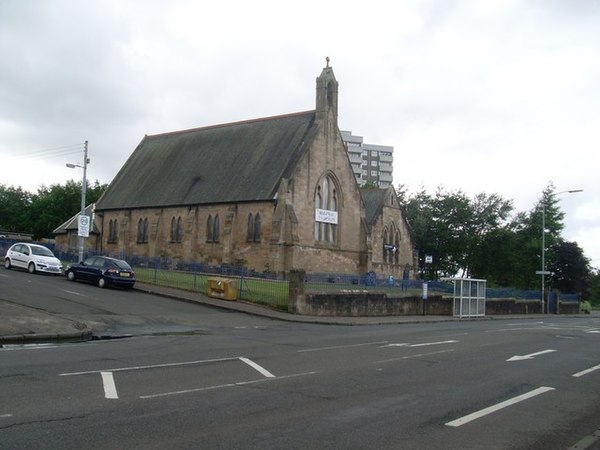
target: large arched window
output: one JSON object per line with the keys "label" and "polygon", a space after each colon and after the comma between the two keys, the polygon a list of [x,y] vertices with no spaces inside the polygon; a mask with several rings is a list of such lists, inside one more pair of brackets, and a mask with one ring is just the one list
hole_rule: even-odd
{"label": "large arched window", "polygon": [[383,243],[383,259],[385,263],[390,264],[399,264],[400,246],[400,234],[396,227],[394,223],[390,223],[389,230],[387,226],[384,229],[382,237]]}
{"label": "large arched window", "polygon": [[316,188],[314,200],[315,208],[315,229],[314,236],[316,241],[335,243],[337,240],[337,229],[339,225],[338,220],[338,206],[339,208],[338,193],[335,182],[328,174],[320,180]]}

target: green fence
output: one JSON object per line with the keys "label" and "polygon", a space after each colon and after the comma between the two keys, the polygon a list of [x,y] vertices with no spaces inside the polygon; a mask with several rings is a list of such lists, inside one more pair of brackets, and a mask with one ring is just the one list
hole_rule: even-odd
{"label": "green fence", "polygon": [[135,267],[136,279],[140,282],[207,294],[208,290],[208,281],[210,277],[228,278],[236,281],[238,289],[238,299],[268,306],[287,311],[289,296],[289,282],[285,281],[264,279],[251,277],[227,275],[227,276],[197,272],[147,268]]}

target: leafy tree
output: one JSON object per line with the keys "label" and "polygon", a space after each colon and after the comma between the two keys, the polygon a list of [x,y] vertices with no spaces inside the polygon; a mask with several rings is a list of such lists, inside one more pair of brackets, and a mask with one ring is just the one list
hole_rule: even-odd
{"label": "leafy tree", "polygon": [[[490,195],[479,194],[472,201],[461,191],[445,192],[439,187],[433,198],[423,189],[413,195],[407,195],[405,189],[400,185],[400,198],[405,200],[405,211],[412,230],[414,244],[418,252],[422,278],[434,279],[460,274],[472,277],[475,273],[489,273],[487,266],[491,264],[485,245],[492,245],[492,240],[486,241],[486,236],[506,223],[508,216],[512,210],[512,202],[505,200],[497,194]],[[425,264],[425,258],[428,254],[434,258],[432,264]]]}
{"label": "leafy tree", "polygon": [[[488,195],[484,193],[480,193],[470,202],[471,216],[467,224],[468,230],[465,246],[466,250],[463,266],[463,273],[468,276],[478,278],[482,276],[476,274],[485,272],[484,267],[495,260],[490,260],[489,256],[497,258],[501,254],[506,254],[506,249],[511,248],[506,244],[514,237],[512,232],[506,228],[509,216],[513,210],[512,200],[506,200],[497,194]],[[494,237],[502,236],[504,241],[497,241]],[[500,246],[504,243],[506,248]]]}
{"label": "leafy tree", "polygon": [[[54,184],[49,187],[43,186],[39,188],[37,194],[33,195],[29,212],[29,223],[30,231],[36,239],[52,236],[52,231],[81,210],[81,189],[82,183],[70,180],[64,185]],[[88,205],[97,201],[106,188],[106,185],[101,185],[96,180],[93,186],[86,185],[86,202]]]}
{"label": "leafy tree", "polygon": [[583,299],[590,299],[591,289],[591,275],[590,260],[585,256],[583,251],[576,242],[560,241],[553,249],[554,260],[550,266],[551,275],[549,285],[563,292],[580,294]]}
{"label": "leafy tree", "polygon": [[595,269],[595,272],[591,274],[590,279],[590,295],[589,300],[593,306],[600,306],[600,271],[597,269]]}
{"label": "leafy tree", "polygon": [[28,232],[27,221],[28,212],[31,202],[31,194],[19,188],[10,187],[0,184],[0,230],[19,232]]}

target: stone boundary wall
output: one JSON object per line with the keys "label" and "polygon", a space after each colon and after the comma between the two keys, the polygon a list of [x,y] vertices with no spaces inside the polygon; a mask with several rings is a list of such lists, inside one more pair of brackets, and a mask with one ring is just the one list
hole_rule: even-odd
{"label": "stone boundary wall", "polygon": [[[417,315],[434,315],[453,316],[454,299],[437,295],[431,295],[425,300],[418,296],[406,297],[388,297],[385,293],[370,292],[361,290],[331,293],[306,293],[304,287],[304,279],[305,275],[303,271],[292,271],[289,275],[289,311],[296,314],[304,315],[338,317],[400,316]],[[542,313],[541,302],[537,300],[495,299],[486,299],[486,315],[501,315],[516,314],[525,315]],[[559,301],[558,314],[579,314],[579,302],[565,302]]]}
{"label": "stone boundary wall", "polygon": [[419,297],[412,297],[392,298],[380,293],[350,292],[348,293],[306,294],[297,298],[291,307],[294,313],[304,315],[342,317],[395,316],[418,315],[452,315],[452,300],[443,298],[439,296],[430,296],[427,300],[423,300]]}

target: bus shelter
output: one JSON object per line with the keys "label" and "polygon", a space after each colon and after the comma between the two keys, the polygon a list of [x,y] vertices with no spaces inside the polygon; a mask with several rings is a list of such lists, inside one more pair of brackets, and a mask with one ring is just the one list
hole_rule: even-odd
{"label": "bus shelter", "polygon": [[453,307],[454,317],[484,317],[486,310],[486,280],[479,279],[459,278],[450,278],[445,281],[452,281],[454,286],[454,305]]}

